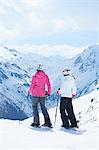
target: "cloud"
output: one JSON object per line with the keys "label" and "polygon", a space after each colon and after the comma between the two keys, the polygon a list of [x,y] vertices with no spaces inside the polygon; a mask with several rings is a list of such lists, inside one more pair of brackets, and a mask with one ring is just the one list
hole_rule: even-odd
{"label": "cloud", "polygon": [[5,8],[3,7],[1,3],[0,2],[1,7],[0,5],[0,15],[4,15],[8,13],[7,12]]}
{"label": "cloud", "polygon": [[[13,0],[2,0],[4,1],[0,2],[0,37],[4,40],[8,40],[13,38],[14,40],[18,38],[22,38],[32,36],[37,37],[42,36],[46,36],[65,33],[65,34],[69,32],[79,32],[86,29],[93,28],[94,24],[94,20],[93,22],[92,19],[93,18],[89,19],[90,17],[85,17],[85,15],[83,15],[86,11],[87,10],[82,10],[85,11],[80,14],[80,13],[71,13],[74,9],[74,12],[75,12],[75,7],[74,3],[69,6],[73,5],[69,10],[67,1],[62,0],[64,1],[58,3],[56,0],[52,0],[48,1],[44,0],[40,1],[41,0],[19,0],[21,1]],[[80,9],[79,8],[78,9],[76,5],[76,10]]]}
{"label": "cloud", "polygon": [[23,44],[25,45],[20,45],[8,46],[9,48],[13,48],[19,51],[19,52],[26,53],[32,53],[42,55],[46,57],[47,57],[51,56],[56,55],[68,58],[74,57],[75,55],[83,51],[81,50],[84,50],[84,47],[79,48],[73,47],[69,45],[65,44],[61,45],[57,45],[51,46],[47,44],[36,45],[30,44],[32,45],[28,44]]}
{"label": "cloud", "polygon": [[18,32],[14,29],[10,28],[12,29],[8,28],[4,27],[5,26],[0,26],[0,37],[1,41],[5,40],[3,39],[8,40],[8,39],[11,40],[17,37],[18,36]]}

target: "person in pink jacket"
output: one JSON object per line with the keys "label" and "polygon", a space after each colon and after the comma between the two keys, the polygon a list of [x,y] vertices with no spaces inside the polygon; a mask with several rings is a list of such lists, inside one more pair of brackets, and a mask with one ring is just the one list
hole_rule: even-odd
{"label": "person in pink jacket", "polygon": [[32,122],[31,126],[39,127],[40,126],[40,122],[38,110],[38,103],[40,104],[41,108],[44,118],[44,122],[43,126],[45,126],[52,127],[52,126],[48,112],[45,106],[45,101],[46,95],[45,90],[46,84],[48,89],[47,91],[47,95],[50,96],[51,92],[51,86],[48,75],[43,71],[42,66],[41,64],[40,64],[37,69],[37,73],[36,71],[35,75],[33,75],[32,80],[29,91],[28,90],[29,95],[31,92],[32,98],[33,114],[33,124]]}

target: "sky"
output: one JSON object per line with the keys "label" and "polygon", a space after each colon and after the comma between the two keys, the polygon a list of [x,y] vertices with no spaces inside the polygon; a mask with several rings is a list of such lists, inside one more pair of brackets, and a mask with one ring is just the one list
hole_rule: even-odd
{"label": "sky", "polygon": [[76,48],[83,47],[87,45],[94,44],[99,42],[98,33],[99,35],[99,21],[98,23],[99,15],[98,7],[99,1],[97,0],[0,0],[0,44],[7,45],[9,45],[13,47],[18,46],[24,46],[25,48],[25,44],[30,46],[31,48],[31,45],[47,45],[52,46],[63,45],[65,44]]}

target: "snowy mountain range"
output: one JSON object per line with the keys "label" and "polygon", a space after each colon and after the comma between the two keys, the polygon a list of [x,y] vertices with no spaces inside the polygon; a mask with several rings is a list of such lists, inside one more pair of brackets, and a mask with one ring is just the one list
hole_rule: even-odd
{"label": "snowy mountain range", "polygon": [[99,77],[99,46],[98,44],[96,45],[92,45],[87,48],[81,53],[70,59],[56,55],[48,57],[45,57],[37,54],[29,53],[27,54],[18,52],[17,50],[11,49],[8,48],[4,46],[0,46],[0,118],[19,119],[23,119],[31,116],[32,114],[31,98],[27,98],[27,91],[28,91],[32,75],[36,70],[36,66],[40,62],[44,64],[44,70],[46,71],[50,78],[52,86],[52,94],[49,98],[47,102],[47,106],[48,108],[54,106],[55,106],[57,99],[56,91],[60,86],[60,81],[62,74],[62,69],[69,67],[72,71],[72,72],[76,79],[78,93],[77,91],[77,97],[82,96],[92,91],[95,87],[98,81]]}

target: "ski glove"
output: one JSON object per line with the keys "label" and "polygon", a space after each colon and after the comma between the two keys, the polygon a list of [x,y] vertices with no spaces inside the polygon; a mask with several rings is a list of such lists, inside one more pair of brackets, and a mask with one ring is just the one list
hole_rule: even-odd
{"label": "ski glove", "polygon": [[72,98],[76,97],[76,94],[72,94]]}
{"label": "ski glove", "polygon": [[47,93],[49,92],[45,91],[45,95],[46,97],[51,95]]}
{"label": "ski glove", "polygon": [[60,88],[58,88],[57,93],[59,96],[61,93]]}

